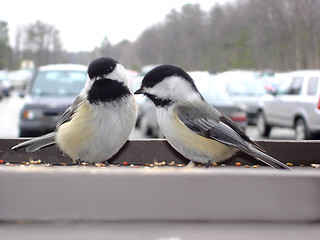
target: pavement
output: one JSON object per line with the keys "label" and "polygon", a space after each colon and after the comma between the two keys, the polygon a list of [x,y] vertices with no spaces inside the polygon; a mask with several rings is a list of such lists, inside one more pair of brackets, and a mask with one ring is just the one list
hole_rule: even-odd
{"label": "pavement", "polygon": [[1,114],[0,121],[0,138],[17,138],[19,133],[18,130],[18,125],[20,110],[22,108],[23,104],[23,98],[18,97],[18,92],[14,91],[13,91],[11,96],[9,97],[5,97],[0,100],[0,110]]}

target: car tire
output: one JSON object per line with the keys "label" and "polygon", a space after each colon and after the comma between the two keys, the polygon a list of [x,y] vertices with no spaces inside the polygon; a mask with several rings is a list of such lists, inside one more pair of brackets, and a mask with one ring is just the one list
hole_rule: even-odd
{"label": "car tire", "polygon": [[257,119],[257,128],[260,136],[263,137],[269,137],[271,130],[271,126],[267,124],[264,114],[261,110],[258,114]]}
{"label": "car tire", "polygon": [[36,137],[42,135],[40,132],[27,130],[21,129],[19,129],[19,137]]}
{"label": "car tire", "polygon": [[19,132],[19,137],[31,137],[29,135],[31,134],[27,131],[23,130],[20,129]]}
{"label": "car tire", "polygon": [[310,139],[310,135],[306,124],[304,119],[300,118],[298,118],[295,123],[295,140],[299,141],[303,140],[307,140]]}

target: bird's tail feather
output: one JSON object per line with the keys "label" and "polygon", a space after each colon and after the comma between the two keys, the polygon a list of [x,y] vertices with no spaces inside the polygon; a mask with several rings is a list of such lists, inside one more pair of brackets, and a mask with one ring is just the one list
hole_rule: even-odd
{"label": "bird's tail feather", "polygon": [[41,148],[51,145],[55,143],[55,138],[56,132],[51,132],[51,133],[38,137],[37,137],[21,143],[13,147],[12,146],[12,150],[25,149],[26,152],[33,152]]}
{"label": "bird's tail feather", "polygon": [[250,150],[253,154],[254,157],[272,167],[279,169],[284,169],[289,170],[290,168],[283,163],[276,159],[261,151],[257,149],[253,146],[251,144],[247,144]]}

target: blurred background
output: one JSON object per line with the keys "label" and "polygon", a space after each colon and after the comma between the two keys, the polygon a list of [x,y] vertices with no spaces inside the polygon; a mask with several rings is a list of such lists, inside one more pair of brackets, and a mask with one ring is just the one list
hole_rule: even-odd
{"label": "blurred background", "polygon": [[[133,90],[137,89],[144,75],[155,66],[163,63],[178,65],[186,69],[194,79],[198,88],[208,102],[232,119],[254,139],[320,139],[320,87],[318,83],[320,76],[319,62],[320,52],[320,0],[282,0],[176,1],[102,1],[94,0],[81,2],[75,1],[56,1],[46,4],[35,1],[23,1],[13,0],[0,3],[0,138],[10,138],[36,136],[53,130],[56,122],[64,110],[73,100],[84,84],[86,66],[94,58],[101,56],[110,56],[122,63],[128,70],[128,74]],[[141,96],[136,96],[139,107],[139,117],[132,138],[164,137],[158,127],[153,104]]]}

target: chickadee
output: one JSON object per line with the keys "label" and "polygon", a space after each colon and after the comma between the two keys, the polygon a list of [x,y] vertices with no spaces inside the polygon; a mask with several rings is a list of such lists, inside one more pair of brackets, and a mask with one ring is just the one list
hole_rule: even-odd
{"label": "chickadee", "polygon": [[89,64],[87,72],[88,77],[84,87],[73,103],[64,113],[57,124],[55,131],[46,135],[32,139],[17,145],[12,148],[13,150],[23,148],[28,152],[33,152],[43,147],[56,143],[61,150],[79,164],[83,161],[91,163],[105,161],[117,153],[126,142],[134,127],[136,122],[137,112],[137,107],[132,93],[130,90],[125,68],[113,58],[102,57],[94,60]]}
{"label": "chickadee", "polygon": [[240,151],[245,153],[275,168],[282,169],[289,169],[286,165],[266,154],[262,148],[254,142],[239,128],[237,124],[210,105],[205,100],[198,90],[192,78],[180,67],[169,65],[161,65],[150,71],[143,79],[140,89],[135,92],[135,94],[143,94],[152,100],[157,108],[157,117],[159,125],[162,131],[170,145],[185,157],[195,162],[206,164],[208,168],[214,162],[221,162],[231,157],[236,153]]}

